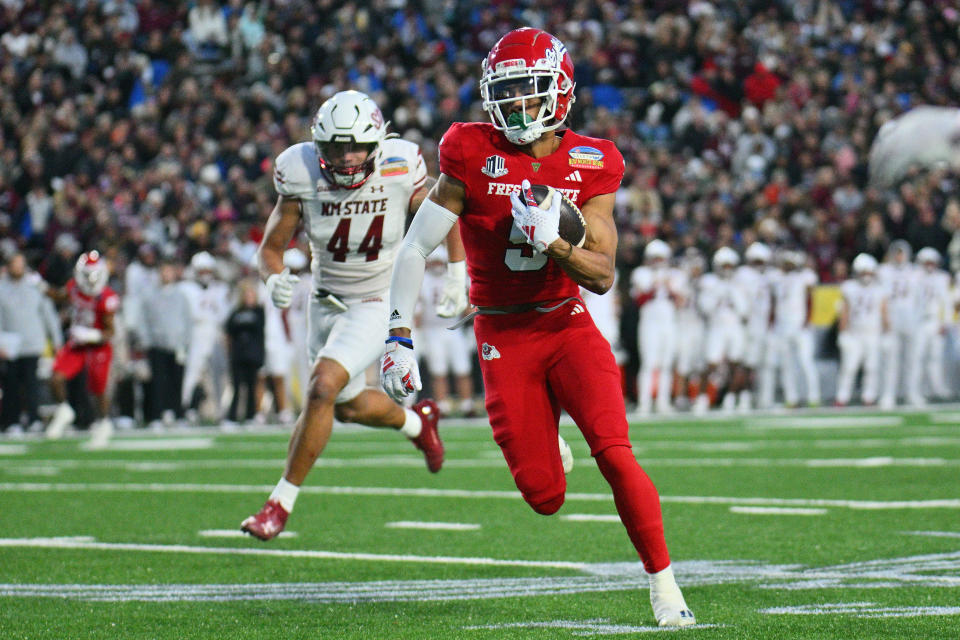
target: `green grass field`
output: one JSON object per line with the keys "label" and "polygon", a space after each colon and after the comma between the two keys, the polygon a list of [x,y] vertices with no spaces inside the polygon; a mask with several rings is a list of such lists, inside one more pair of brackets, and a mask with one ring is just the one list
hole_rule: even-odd
{"label": "green grass field", "polygon": [[440,423],[449,456],[442,472],[431,476],[409,443],[394,432],[339,430],[306,485],[286,529],[294,534],[268,543],[232,536],[243,518],[258,509],[281,473],[287,437],[284,432],[224,434],[212,429],[161,435],[119,436],[107,451],[83,451],[81,441],[0,440],[0,638],[251,638],[462,639],[622,637],[680,633],[689,638],[960,638],[960,413],[911,414],[822,413],[695,422],[637,423],[631,429],[636,454],[661,491],[667,535],[676,572],[699,625],[676,632],[654,628],[644,576],[615,512],[608,490],[574,426],[561,427],[577,458],[563,509],[551,518],[536,515],[519,497],[487,427]]}

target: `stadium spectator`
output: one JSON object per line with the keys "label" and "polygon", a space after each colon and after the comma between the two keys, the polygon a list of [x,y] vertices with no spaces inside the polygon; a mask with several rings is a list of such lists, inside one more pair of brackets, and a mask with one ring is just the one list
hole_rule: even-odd
{"label": "stadium spectator", "polygon": [[[233,388],[233,396],[228,413],[228,423],[246,422],[253,419],[256,412],[256,389],[259,369],[263,366],[266,354],[265,339],[265,321],[264,308],[260,301],[255,283],[245,279],[239,285],[240,303],[229,316],[225,326],[228,339],[231,377]],[[245,401],[243,413],[238,413],[241,395]]]}

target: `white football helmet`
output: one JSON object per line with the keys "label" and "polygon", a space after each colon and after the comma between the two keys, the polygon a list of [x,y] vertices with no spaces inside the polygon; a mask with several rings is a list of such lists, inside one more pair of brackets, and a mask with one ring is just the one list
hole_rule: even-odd
{"label": "white football helmet", "polygon": [[745,252],[745,258],[748,263],[759,263],[764,265],[769,264],[772,258],[772,252],[767,245],[761,242],[754,242],[749,245]]}
{"label": "white football helmet", "polygon": [[106,286],[109,278],[109,269],[104,258],[100,255],[98,251],[94,250],[81,255],[76,264],[74,271],[74,279],[81,292],[88,296],[95,297],[99,295]]}
{"label": "white football helmet", "polygon": [[[364,184],[372,173],[380,144],[387,136],[387,125],[379,108],[369,96],[358,91],[350,90],[337,93],[322,104],[315,116],[311,131],[322,173],[331,184],[354,190]],[[364,159],[358,163],[348,164],[347,155],[363,151]]]}
{"label": "white football helmet", "polygon": [[740,259],[737,253],[732,249],[728,247],[721,247],[715,252],[712,260],[713,270],[718,273],[728,272],[739,264]]}
{"label": "white football helmet", "polygon": [[668,244],[662,240],[658,239],[653,239],[644,247],[644,260],[647,264],[651,264],[656,260],[668,261],[670,259],[672,252]]}
{"label": "white football helmet", "polygon": [[945,107],[919,106],[887,122],[882,126],[872,144],[869,157],[869,171],[871,182],[879,187],[890,187],[909,175],[912,168],[929,169],[943,168],[960,169],[960,109]]}
{"label": "white football helmet", "polygon": [[916,263],[920,265],[925,266],[931,269],[937,268],[940,264],[941,260],[941,255],[937,250],[931,247],[923,247],[917,254],[916,259]]}
{"label": "white football helmet", "polygon": [[899,239],[890,243],[884,261],[899,265],[909,263],[912,257],[912,249],[909,243],[905,240]]}
{"label": "white football helmet", "polygon": [[858,277],[863,277],[875,275],[878,265],[877,261],[872,255],[864,253],[859,253],[852,262],[852,270],[854,275]]}

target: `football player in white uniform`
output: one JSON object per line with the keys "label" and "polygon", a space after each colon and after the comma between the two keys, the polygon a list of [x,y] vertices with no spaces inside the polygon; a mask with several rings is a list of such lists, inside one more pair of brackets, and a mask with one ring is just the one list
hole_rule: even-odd
{"label": "football player in white uniform", "polygon": [[[677,335],[678,333],[676,363],[678,402],[690,406],[700,395],[702,376],[705,361],[703,350],[705,327],[698,305],[700,281],[706,269],[706,265],[703,255],[694,247],[687,249],[680,262],[680,267],[683,272],[686,285],[685,291],[676,313]],[[697,411],[704,410],[708,407],[700,406]]]}
{"label": "football player in white uniform", "polygon": [[[388,331],[388,292],[393,261],[404,234],[405,221],[426,197],[428,176],[418,145],[387,134],[387,125],[378,106],[367,96],[354,90],[336,93],[319,108],[311,127],[312,140],[291,146],[275,159],[274,185],[280,197],[269,218],[258,254],[259,269],[275,306],[289,307],[297,279],[283,264],[284,251],[302,221],[307,231],[312,255],[313,293],[309,310],[309,353],[313,366],[306,405],[292,433],[284,475],[261,510],[241,523],[241,529],[262,540],[270,540],[283,530],[304,479],[331,436],[334,417],[341,421],[400,430],[423,452],[431,473],[442,467],[444,449],[436,429],[439,413],[433,400],[420,401],[411,411],[392,401],[381,389],[365,388],[365,369],[379,360]],[[449,235],[451,258],[448,311],[461,312],[466,306],[466,274],[462,247],[455,226]]]}
{"label": "football player in white uniform", "polygon": [[[745,252],[746,264],[737,268],[733,279],[743,290],[748,301],[750,310],[747,318],[745,346],[743,361],[744,372],[747,379],[746,385],[739,395],[739,410],[748,412],[752,407],[753,400],[751,386],[759,386],[761,382],[769,383],[773,375],[756,375],[757,369],[772,369],[773,361],[770,352],[770,330],[772,311],[772,288],[768,270],[772,257],[772,252],[767,245],[760,242],[753,242]],[[758,390],[758,395],[764,394]]]}
{"label": "football player in white uniform", "polygon": [[939,252],[931,247],[926,247],[917,252],[916,262],[918,266],[916,297],[920,319],[913,336],[911,374],[908,384],[908,399],[911,404],[924,405],[926,400],[923,390],[923,378],[926,373],[932,394],[938,398],[945,398],[950,394],[944,379],[943,355],[945,350],[944,336],[947,324],[952,316],[952,307],[949,275],[939,267],[941,259]]}
{"label": "football player in white uniform", "polygon": [[659,381],[657,385],[657,412],[662,413],[672,413],[673,409],[671,402],[673,368],[676,355],[676,309],[685,289],[683,272],[670,266],[669,262],[672,254],[670,247],[663,240],[655,239],[647,244],[644,250],[644,264],[632,271],[630,285],[631,297],[640,308],[639,341],[641,364],[638,382],[639,412],[647,415],[651,412],[654,384],[654,373],[659,372]]}
{"label": "football player in white uniform", "polygon": [[[727,391],[723,399],[723,408],[728,411],[734,410],[737,396],[745,387],[746,378],[741,365],[744,353],[744,321],[749,311],[749,301],[743,290],[734,280],[734,271],[740,260],[736,252],[728,247],[721,247],[715,253],[712,260],[713,271],[701,278],[699,302],[701,311],[707,319],[707,338],[706,347],[707,369],[707,382],[718,390],[721,386],[718,377],[723,364],[728,368]],[[698,410],[702,410],[704,402],[709,396],[702,393],[698,401]]]}
{"label": "football player in white uniform", "polygon": [[855,377],[862,366],[863,371],[861,398],[865,406],[876,403],[879,391],[879,370],[882,334],[887,330],[887,299],[886,288],[876,279],[877,261],[870,254],[860,253],[852,263],[853,277],[845,281],[841,286],[842,299],[839,320],[838,346],[840,351],[840,364],[835,405],[844,406],[850,403]]}
{"label": "football player in white uniform", "polygon": [[[879,266],[877,272],[880,281],[887,289],[890,327],[884,339],[883,352],[883,365],[884,375],[880,403],[880,408],[889,409],[894,407],[899,396],[900,374],[904,369],[909,369],[911,345],[918,320],[916,301],[917,269],[911,262],[912,251],[909,244],[903,240],[896,240],[890,244],[886,257],[885,263]],[[904,371],[904,379],[909,381],[910,371]]]}
{"label": "football player in white uniform", "polygon": [[810,319],[812,307],[812,289],[819,282],[815,272],[806,265],[807,257],[803,251],[789,250],[783,254],[782,273],[774,283],[774,333],[778,349],[785,403],[789,407],[798,406],[800,394],[797,386],[796,371],[798,366],[805,380],[806,401],[809,406],[818,406],[821,401],[819,378],[814,358],[814,347]]}
{"label": "football player in white uniform", "polygon": [[200,251],[191,258],[190,267],[193,277],[182,281],[180,286],[189,303],[192,329],[184,369],[182,392],[182,404],[192,421],[196,420],[197,411],[192,402],[197,385],[203,380],[202,374],[207,370],[211,384],[210,394],[216,419],[220,417],[221,402],[226,376],[226,357],[223,334],[223,325],[231,311],[229,287],[216,276],[217,262],[207,251]]}
{"label": "football player in white uniform", "polygon": [[[297,384],[291,383],[291,397],[295,411],[299,412],[305,403],[311,364],[308,355],[307,318],[312,290],[312,280],[308,277],[299,277],[309,269],[309,261],[304,252],[297,248],[291,248],[284,251],[284,267],[290,269],[290,274],[296,276],[300,279],[294,286],[291,303],[288,309],[287,322],[290,332],[293,354],[293,370]],[[269,305],[273,306],[270,300]]]}

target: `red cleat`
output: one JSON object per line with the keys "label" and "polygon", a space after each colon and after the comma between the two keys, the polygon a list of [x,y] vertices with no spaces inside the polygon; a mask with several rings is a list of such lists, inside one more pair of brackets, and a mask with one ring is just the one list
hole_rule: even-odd
{"label": "red cleat", "polygon": [[275,537],[284,529],[289,513],[275,500],[268,500],[258,513],[245,519],[241,524],[241,530],[263,541],[268,541]]}
{"label": "red cleat", "polygon": [[444,459],[444,446],[439,436],[437,427],[440,416],[439,410],[436,403],[432,400],[427,399],[416,403],[411,409],[421,417],[422,427],[420,435],[412,439],[413,444],[424,453],[429,472],[436,473],[441,469]]}

